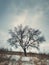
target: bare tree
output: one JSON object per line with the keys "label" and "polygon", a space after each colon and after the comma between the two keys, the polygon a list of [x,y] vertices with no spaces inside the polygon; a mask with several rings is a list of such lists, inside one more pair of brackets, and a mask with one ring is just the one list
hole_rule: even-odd
{"label": "bare tree", "polygon": [[41,35],[41,31],[40,31],[37,29],[38,30],[30,28],[27,26],[23,27],[22,25],[19,26],[14,28],[14,30],[9,30],[10,35],[11,33],[11,38],[7,40],[9,41],[7,42],[11,43],[9,44],[13,46],[14,44],[16,48],[20,45],[22,48],[24,52],[25,57],[26,55],[26,49],[30,46],[35,48],[39,50],[39,44],[43,42],[44,40],[45,42],[45,40],[44,36]]}

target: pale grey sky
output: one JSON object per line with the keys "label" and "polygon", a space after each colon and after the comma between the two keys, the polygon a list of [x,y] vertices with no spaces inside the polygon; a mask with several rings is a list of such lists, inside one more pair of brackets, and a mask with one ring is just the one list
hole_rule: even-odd
{"label": "pale grey sky", "polygon": [[0,43],[1,41],[0,47],[9,47],[7,44],[6,40],[9,38],[8,30],[11,28],[13,28],[15,26],[20,25],[18,24],[28,25],[32,27],[33,28],[40,29],[41,30],[43,35],[45,36],[46,42],[43,43],[45,44],[41,44],[40,48],[44,50],[45,48],[45,52],[49,50],[49,0],[0,0]]}

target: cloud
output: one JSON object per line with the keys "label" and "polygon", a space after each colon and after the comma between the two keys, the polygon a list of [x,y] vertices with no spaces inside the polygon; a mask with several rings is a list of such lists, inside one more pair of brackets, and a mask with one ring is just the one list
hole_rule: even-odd
{"label": "cloud", "polygon": [[0,40],[3,39],[1,40],[5,41],[9,38],[7,37],[11,37],[5,32],[0,30]]}
{"label": "cloud", "polygon": [[25,11],[25,12],[17,16],[17,15],[13,17],[13,19],[11,23],[10,22],[10,27],[13,27],[18,25],[21,24],[25,25],[26,20],[25,22],[25,20],[27,15],[27,11]]}
{"label": "cloud", "polygon": [[33,14],[34,13],[31,14],[30,10],[26,10],[28,9],[24,10],[21,14],[17,15],[14,15],[12,19],[10,20],[12,21],[9,26],[9,27],[13,27],[19,25],[19,24],[28,25],[34,28],[41,28],[40,25],[41,27],[40,22],[42,21],[43,17],[44,17],[43,12],[42,10],[38,11]]}
{"label": "cloud", "polygon": [[40,52],[48,54],[49,52],[49,43],[44,43],[40,45]]}
{"label": "cloud", "polygon": [[42,11],[41,11],[34,13],[34,16],[32,12],[32,15],[27,16],[26,20],[26,24],[27,24],[34,28],[41,28],[40,25],[40,23],[43,18],[43,16],[44,16]]}
{"label": "cloud", "polygon": [[[10,28],[13,28],[14,26],[17,26],[17,25],[22,24],[22,25],[28,25],[34,28],[37,28],[39,29],[42,30],[43,34],[44,34],[48,42],[49,42],[49,34],[48,33],[49,33],[48,27],[49,28],[49,1],[48,0],[8,0],[8,1],[5,0],[5,1],[2,0],[2,3],[1,0],[0,0],[0,15],[1,17],[0,17],[0,40],[3,40],[3,44],[9,38],[9,34],[7,34],[7,30],[9,30]],[[47,47],[47,45],[45,45],[45,48]],[[40,47],[43,49],[43,46]],[[5,46],[6,44],[2,46]],[[2,16],[1,15],[2,15]],[[45,32],[46,31],[46,32]],[[47,43],[47,42],[46,42]],[[43,45],[44,45],[44,44]]]}
{"label": "cloud", "polygon": [[10,36],[6,33],[5,32],[0,30],[0,48],[10,48],[10,46],[7,41]]}

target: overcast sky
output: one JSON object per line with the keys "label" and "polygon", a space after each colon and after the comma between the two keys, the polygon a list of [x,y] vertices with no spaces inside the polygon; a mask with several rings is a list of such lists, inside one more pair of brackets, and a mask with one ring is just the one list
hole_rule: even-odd
{"label": "overcast sky", "polygon": [[43,52],[44,49],[46,53],[46,50],[48,53],[49,47],[49,0],[0,0],[0,47],[9,47],[9,45],[8,45],[6,40],[9,38],[9,32],[8,34],[9,30],[8,32],[9,29],[14,27],[15,26],[20,25],[18,24],[28,25],[32,27],[33,28],[41,30],[43,35],[45,36],[46,42],[43,43],[45,44],[41,44],[40,47]]}

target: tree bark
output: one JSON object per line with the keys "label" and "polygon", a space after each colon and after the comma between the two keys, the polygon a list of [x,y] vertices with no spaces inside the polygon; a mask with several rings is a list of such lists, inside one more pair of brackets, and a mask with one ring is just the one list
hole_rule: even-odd
{"label": "tree bark", "polygon": [[24,55],[27,56],[26,52],[26,48],[24,48]]}

